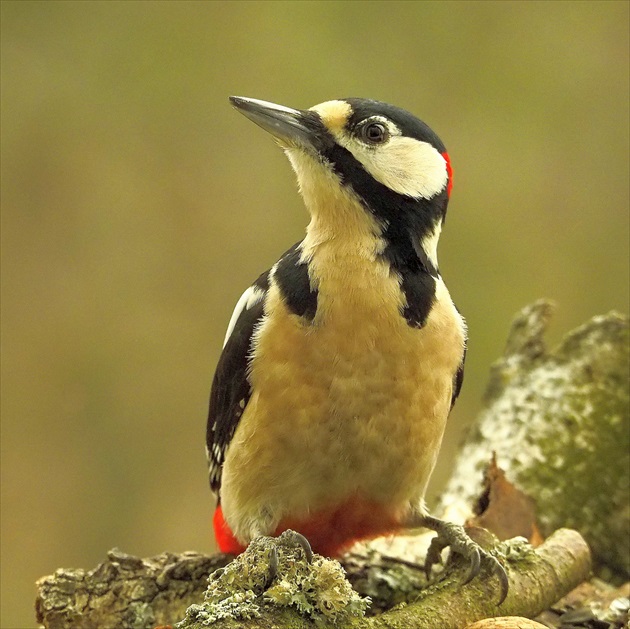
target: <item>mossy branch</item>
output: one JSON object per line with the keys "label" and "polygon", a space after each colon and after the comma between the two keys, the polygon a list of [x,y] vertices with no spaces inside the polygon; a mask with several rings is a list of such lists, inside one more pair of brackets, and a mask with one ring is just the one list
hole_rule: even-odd
{"label": "mossy branch", "polygon": [[[587,545],[578,533],[565,529],[557,532],[538,548],[533,550],[524,540],[516,539],[504,545],[510,584],[510,593],[500,609],[496,605],[498,590],[492,576],[486,575],[464,586],[459,585],[467,568],[455,567],[429,587],[414,595],[415,602],[395,608],[379,616],[364,619],[361,612],[364,605],[345,579],[345,573],[337,562],[319,557],[309,567],[290,546],[280,547],[280,575],[286,575],[266,590],[267,565],[260,559],[269,551],[264,541],[250,549],[211,580],[205,604],[195,605],[204,598],[205,576],[227,562],[226,555],[206,556],[189,553],[179,556],[166,554],[144,560],[115,552],[110,553],[108,560],[91,572],[58,570],[54,575],[40,580],[37,604],[38,620],[48,629],[150,629],[157,625],[172,624],[184,617],[185,607],[192,605],[185,621],[177,626],[182,629],[200,629],[209,625],[221,629],[248,627],[307,628],[333,626],[340,628],[373,629],[404,627],[411,629],[455,629],[488,616],[513,614],[535,616],[587,578],[590,570],[590,555]],[[398,565],[396,579],[406,572],[418,580],[421,568],[411,565]]]}

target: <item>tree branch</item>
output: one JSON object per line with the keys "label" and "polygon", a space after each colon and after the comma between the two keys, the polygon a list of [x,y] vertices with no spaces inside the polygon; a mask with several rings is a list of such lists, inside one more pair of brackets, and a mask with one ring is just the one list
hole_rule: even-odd
{"label": "tree branch", "polygon": [[37,581],[38,593],[35,606],[37,621],[49,629],[94,629],[151,628],[157,625],[168,624],[184,617],[188,606],[203,599],[207,576],[215,570],[229,563],[231,556],[220,554],[209,556],[191,552],[181,554],[165,553],[144,560],[112,549],[108,554],[107,560],[90,571],[75,569],[59,569],[53,574]]}
{"label": "tree branch", "polygon": [[[118,629],[127,627],[142,628],[171,624],[183,618],[186,607],[202,600],[206,576],[219,567],[225,566],[230,557],[223,555],[207,556],[190,553],[180,555],[164,554],[144,560],[113,551],[105,562],[90,572],[60,570],[38,582],[39,593],[37,601],[38,621],[48,629]],[[444,573],[444,577],[424,590],[412,590],[408,598],[416,601],[375,617],[359,619],[351,614],[336,626],[371,629],[401,626],[411,629],[455,629],[488,616],[509,614],[533,616],[544,610],[586,578],[590,569],[590,553],[579,533],[564,529],[558,531],[536,550],[521,540],[514,540],[506,545],[507,567],[510,580],[510,592],[502,607],[496,608],[497,585],[492,575],[485,575],[464,586],[460,585],[466,570],[464,566]],[[233,563],[233,572],[217,576],[215,582],[225,578],[232,581],[224,590],[225,598],[236,596],[233,574],[242,574],[249,561],[262,567],[260,582],[241,589],[240,595],[245,604],[238,609],[223,605],[224,618],[220,618],[216,601],[204,604],[202,612],[216,618],[216,628],[276,626],[280,627],[314,627],[317,614],[301,615],[294,604],[281,604],[264,592],[266,568],[251,549]],[[398,580],[421,583],[421,566],[400,564],[396,569]],[[332,560],[322,559],[332,591],[337,592],[344,575],[340,567],[336,576],[329,573]],[[190,614],[182,629],[202,627],[198,619]],[[280,560],[307,567],[299,558],[281,556]],[[374,570],[383,572],[383,562],[376,558]],[[331,594],[324,590],[317,594],[325,599]]]}

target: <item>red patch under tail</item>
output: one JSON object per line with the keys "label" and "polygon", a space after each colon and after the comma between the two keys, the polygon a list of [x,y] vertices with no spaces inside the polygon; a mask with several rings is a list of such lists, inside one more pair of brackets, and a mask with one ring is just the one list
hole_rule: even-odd
{"label": "red patch under tail", "polygon": [[[314,552],[329,557],[340,557],[354,542],[397,532],[401,528],[400,519],[396,514],[378,503],[354,497],[339,505],[310,514],[306,517],[284,519],[273,533],[274,537],[290,528],[303,534],[310,542]],[[218,505],[213,520],[216,539],[221,552],[235,554],[241,554],[246,548],[236,538],[223,517],[221,506]]]}
{"label": "red patch under tail", "polygon": [[213,525],[215,534],[215,538],[221,552],[232,554],[239,554],[244,552],[245,548],[235,537],[225,520],[222,511],[221,506],[217,505],[213,518]]}

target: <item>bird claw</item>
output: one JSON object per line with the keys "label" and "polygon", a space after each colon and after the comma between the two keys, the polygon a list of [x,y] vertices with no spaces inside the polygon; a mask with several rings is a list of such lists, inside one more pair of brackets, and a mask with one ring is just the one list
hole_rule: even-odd
{"label": "bird claw", "polygon": [[[296,531],[288,530],[282,534],[282,539],[301,548],[307,564],[311,564],[313,559],[313,552],[311,546],[306,537]],[[269,587],[278,574],[279,561],[278,554],[278,545],[280,538],[274,538],[269,550],[268,561],[268,571],[266,581],[266,588]]]}
{"label": "bird claw", "polygon": [[452,553],[457,553],[470,561],[470,567],[467,575],[462,582],[462,585],[466,585],[480,573],[482,566],[487,568],[498,578],[500,585],[500,594],[498,605],[502,604],[508,594],[509,584],[507,573],[499,561],[491,554],[469,537],[462,526],[439,520],[428,515],[423,521],[423,525],[437,532],[437,536],[433,538],[428,550],[425,565],[425,573],[429,581],[433,565],[442,562],[441,553],[446,547],[450,547]]}
{"label": "bird claw", "polygon": [[466,585],[474,578],[478,575],[480,571],[481,561],[481,556],[478,548],[473,547],[471,551],[469,556],[470,562],[470,569],[468,575],[462,583],[462,585]]}
{"label": "bird claw", "polygon": [[305,536],[298,532],[289,529],[286,533],[290,533],[290,536],[295,543],[301,547],[304,554],[305,559],[308,564],[312,563],[313,557],[313,552],[310,544],[308,540]]}
{"label": "bird claw", "polygon": [[278,563],[279,565],[277,547],[274,545],[272,545],[269,551],[268,562],[268,571],[265,583],[265,590],[269,587],[277,575],[278,573]]}
{"label": "bird claw", "polygon": [[432,539],[427,553],[424,568],[427,581],[430,580],[432,569],[434,565],[443,563],[441,554],[443,549],[449,544],[443,542],[444,540],[438,535]]}

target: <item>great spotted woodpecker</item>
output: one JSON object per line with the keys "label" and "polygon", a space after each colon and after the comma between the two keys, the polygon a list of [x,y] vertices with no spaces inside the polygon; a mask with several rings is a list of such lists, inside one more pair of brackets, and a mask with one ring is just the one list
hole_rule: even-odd
{"label": "great spotted woodpecker", "polygon": [[457,526],[429,517],[423,499],[437,458],[447,418],[462,386],[467,327],[453,303],[438,269],[437,248],[453,181],[449,157],[441,140],[427,125],[402,109],[377,101],[355,98],[325,102],[308,110],[297,110],[255,99],[231,97],[232,106],[274,136],[290,160],[311,219],[305,235],[243,293],[232,316],[212,386],[207,432],[210,485],[218,499],[213,523],[220,550],[238,554],[257,535],[275,535],[290,527],[307,538],[316,552],[336,556],[355,541],[423,525],[439,532],[429,559],[433,563],[446,545],[471,559],[470,579],[478,572],[480,559],[490,562],[501,579],[503,600],[507,586],[504,569]]}

